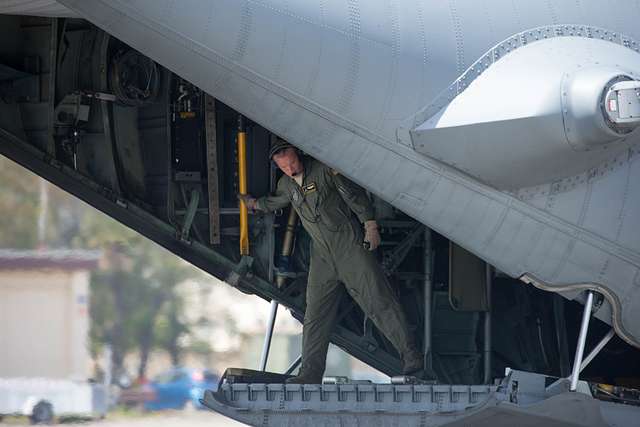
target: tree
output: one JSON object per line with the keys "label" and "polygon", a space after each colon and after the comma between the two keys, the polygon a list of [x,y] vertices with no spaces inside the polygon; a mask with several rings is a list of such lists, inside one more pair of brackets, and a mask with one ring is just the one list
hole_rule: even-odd
{"label": "tree", "polygon": [[[194,267],[164,250],[147,251],[149,256],[146,262],[148,267],[147,271],[150,288],[154,293],[149,296],[150,304],[140,313],[144,313],[140,326],[138,340],[140,347],[140,359],[138,374],[140,378],[144,377],[150,351],[155,347],[166,350],[170,354],[173,365],[179,365],[183,349],[179,340],[190,332],[190,326],[183,319],[184,301],[177,291],[178,285],[188,279],[198,277],[201,273]],[[153,334],[148,333],[153,330]]]}
{"label": "tree", "polygon": [[[200,274],[198,270],[137,233],[50,184],[46,184],[46,197],[42,197],[39,177],[6,158],[0,156],[0,213],[0,246],[30,250],[42,244],[50,247],[103,249],[105,262],[101,270],[92,273],[90,306],[91,324],[90,330],[91,354],[96,357],[106,343],[112,347],[112,367],[117,374],[122,370],[125,355],[136,350],[140,355],[138,377],[144,377],[150,352],[155,348],[165,349],[170,355],[174,364],[178,364],[183,350],[182,342],[189,333],[191,327],[183,318],[184,303],[176,289],[178,284]],[[39,241],[37,227],[39,217],[46,225],[43,241]]]}
{"label": "tree", "polygon": [[181,339],[189,332],[189,327],[181,318],[181,313],[183,306],[181,299],[172,298],[165,306],[161,316],[156,324],[156,337],[159,347],[164,349],[169,353],[173,366],[179,366],[181,362],[181,357],[183,350],[181,343]]}
{"label": "tree", "polygon": [[[70,196],[62,190],[48,183],[45,186],[48,197],[43,200],[41,196],[40,185],[41,178],[8,159],[0,155],[0,210],[1,214],[0,219],[0,247],[7,247],[19,249],[28,249],[37,247],[40,242],[50,247],[79,247],[75,241],[79,234],[78,225],[82,223],[87,215],[93,214],[92,209],[78,199]],[[42,211],[45,215],[44,222],[45,226],[43,243],[38,241],[38,221]],[[48,204],[51,208],[47,210],[43,202]]]}

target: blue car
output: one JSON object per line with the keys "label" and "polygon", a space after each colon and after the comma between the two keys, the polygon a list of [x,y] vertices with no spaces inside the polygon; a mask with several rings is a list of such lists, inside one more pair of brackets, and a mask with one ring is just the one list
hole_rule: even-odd
{"label": "blue car", "polygon": [[197,409],[204,409],[204,407],[200,402],[204,394],[205,390],[217,390],[219,377],[210,371],[186,368],[176,368],[159,375],[150,382],[144,387],[148,397],[145,400],[144,406],[146,410],[181,409],[191,406]]}

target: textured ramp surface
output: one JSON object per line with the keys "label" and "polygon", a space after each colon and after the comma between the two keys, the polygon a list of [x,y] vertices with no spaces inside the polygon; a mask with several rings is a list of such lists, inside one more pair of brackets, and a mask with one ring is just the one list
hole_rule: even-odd
{"label": "textured ramp surface", "polygon": [[206,406],[225,415],[250,425],[273,426],[330,426],[334,425],[349,426],[373,424],[379,426],[436,426],[445,425],[456,419],[461,419],[491,404],[490,395],[494,388],[486,386],[361,384],[317,385],[252,384],[224,384],[218,392],[206,392],[204,400]]}
{"label": "textured ramp surface", "polygon": [[[518,405],[503,400],[506,396],[493,387],[483,386],[435,385],[350,384],[332,385],[234,384],[224,384],[218,392],[206,392],[204,400],[206,406],[225,415],[250,425],[271,426],[319,426],[323,425],[358,426],[371,424],[378,426],[415,426],[425,427],[448,426],[509,427],[513,426],[530,427],[540,426],[557,427],[601,427],[612,425],[604,420],[600,408],[601,402],[581,393],[562,393],[528,405]],[[627,413],[626,421],[632,419]]]}

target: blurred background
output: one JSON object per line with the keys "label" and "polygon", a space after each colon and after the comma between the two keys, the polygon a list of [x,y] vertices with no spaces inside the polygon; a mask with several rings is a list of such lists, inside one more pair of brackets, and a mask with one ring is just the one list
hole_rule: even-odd
{"label": "blurred background", "polygon": [[[269,313],[269,303],[255,296],[246,295],[189,264],[157,245],[0,155],[0,350],[0,425],[79,422],[102,425],[240,425],[205,409],[198,403],[205,389],[216,389],[221,376],[227,367],[258,369]],[[277,318],[267,370],[282,373],[299,356],[301,344],[301,324],[282,309]],[[388,378],[332,346],[328,355],[326,375],[386,382]]]}

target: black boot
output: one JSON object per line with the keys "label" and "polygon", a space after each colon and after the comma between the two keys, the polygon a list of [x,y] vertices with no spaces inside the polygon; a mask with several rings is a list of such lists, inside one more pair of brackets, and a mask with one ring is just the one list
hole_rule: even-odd
{"label": "black boot", "polygon": [[415,350],[411,350],[401,356],[403,364],[402,371],[403,375],[414,376],[419,376],[415,374],[420,374],[423,369],[424,360],[422,354]]}
{"label": "black boot", "polygon": [[403,364],[403,368],[402,373],[407,376],[415,377],[428,382],[437,382],[437,377],[433,371],[425,369],[423,355],[417,351],[413,350],[402,356]]}
{"label": "black boot", "polygon": [[301,371],[297,376],[289,378],[285,380],[285,384],[321,384],[323,378],[322,374],[314,373],[309,373]]}

